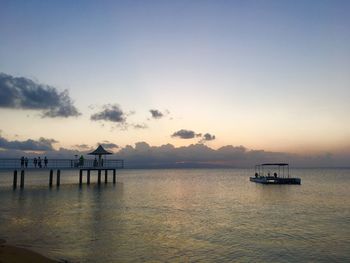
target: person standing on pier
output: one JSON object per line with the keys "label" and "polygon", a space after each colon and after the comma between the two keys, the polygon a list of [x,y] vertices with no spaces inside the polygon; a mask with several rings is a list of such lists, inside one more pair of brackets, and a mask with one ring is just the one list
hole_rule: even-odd
{"label": "person standing on pier", "polygon": [[35,157],[33,161],[35,169],[37,166],[38,161],[36,157]]}
{"label": "person standing on pier", "polygon": [[25,168],[28,168],[28,159],[26,156],[24,160]]}
{"label": "person standing on pier", "polygon": [[38,158],[38,167],[41,168],[42,168],[42,165],[40,155]]}
{"label": "person standing on pier", "polygon": [[79,166],[84,166],[84,158],[82,154],[79,159]]}
{"label": "person standing on pier", "polygon": [[24,156],[22,156],[20,160],[21,162],[21,168],[25,167],[24,166]]}
{"label": "person standing on pier", "polygon": [[47,168],[48,160],[46,156],[45,156],[44,160],[44,164],[45,168]]}

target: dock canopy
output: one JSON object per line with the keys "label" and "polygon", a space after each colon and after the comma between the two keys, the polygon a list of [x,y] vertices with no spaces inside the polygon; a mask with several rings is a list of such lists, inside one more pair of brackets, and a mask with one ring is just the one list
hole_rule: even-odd
{"label": "dock canopy", "polygon": [[106,150],[100,145],[99,145],[97,149],[92,152],[88,153],[90,155],[97,155],[99,156],[112,154],[113,153],[109,152]]}
{"label": "dock canopy", "polygon": [[107,155],[109,155],[113,153],[109,152],[106,150],[100,145],[99,145],[97,149],[92,152],[88,153],[89,155],[93,155],[98,156],[98,162],[95,162],[94,160],[94,166],[97,166],[102,167],[103,165],[103,161],[102,156]]}

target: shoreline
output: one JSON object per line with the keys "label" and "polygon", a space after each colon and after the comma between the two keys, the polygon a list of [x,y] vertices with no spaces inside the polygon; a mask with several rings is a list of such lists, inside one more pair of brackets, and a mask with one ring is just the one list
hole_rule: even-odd
{"label": "shoreline", "polygon": [[3,263],[18,263],[22,262],[35,263],[58,263],[59,261],[54,260],[44,256],[36,252],[29,249],[23,248],[13,245],[7,244],[5,240],[0,240],[0,262]]}

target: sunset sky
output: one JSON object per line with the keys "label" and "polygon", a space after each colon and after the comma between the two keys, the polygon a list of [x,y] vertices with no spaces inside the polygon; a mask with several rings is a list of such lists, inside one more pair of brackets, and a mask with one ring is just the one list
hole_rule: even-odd
{"label": "sunset sky", "polygon": [[216,149],[226,145],[243,146],[252,149],[298,153],[350,152],[350,1],[135,1],[0,1],[0,135],[7,141],[38,140],[42,137],[56,140],[55,147],[75,148],[81,145],[95,146],[99,142],[107,141],[122,146],[142,141],[155,146],[169,143],[175,146],[185,146],[199,142]]}

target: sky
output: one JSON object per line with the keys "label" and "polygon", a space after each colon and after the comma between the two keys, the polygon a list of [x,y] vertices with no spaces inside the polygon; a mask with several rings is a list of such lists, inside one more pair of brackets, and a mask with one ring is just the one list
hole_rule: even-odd
{"label": "sky", "polygon": [[350,29],[350,1],[340,1],[149,1],[0,1],[0,149],[33,140],[36,145],[46,141],[56,149],[82,149],[103,142],[117,145],[121,148],[141,142],[157,147],[168,143],[180,148],[200,143],[216,150],[228,145],[250,149],[306,155],[341,154],[350,153]]}

